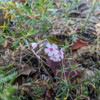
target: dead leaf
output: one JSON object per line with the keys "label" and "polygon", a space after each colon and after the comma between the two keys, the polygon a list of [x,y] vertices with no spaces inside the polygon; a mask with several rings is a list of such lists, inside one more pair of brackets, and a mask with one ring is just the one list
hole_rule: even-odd
{"label": "dead leaf", "polygon": [[8,14],[9,16],[11,12],[10,11],[6,11],[4,18],[5,20],[8,16]]}
{"label": "dead leaf", "polygon": [[70,15],[70,16],[75,17],[81,15],[82,18],[83,16],[86,17],[87,13],[86,12],[90,10],[88,10],[89,6],[86,4],[88,3],[82,3],[80,4],[76,7],[75,8]]}
{"label": "dead leaf", "polygon": [[26,80],[27,76],[29,76],[31,73],[31,75],[36,73],[38,71],[32,68],[27,68],[21,72],[16,78],[13,83],[14,86],[17,82],[19,87],[21,85],[23,84],[23,76]]}
{"label": "dead leaf", "polygon": [[7,39],[3,42],[3,46],[6,47],[7,47],[8,42]]}
{"label": "dead leaf", "polygon": [[95,73],[94,72],[90,70],[86,70],[84,73],[85,77],[86,78],[95,76]]}
{"label": "dead leaf", "polygon": [[74,50],[75,50],[83,46],[85,46],[89,44],[89,42],[85,42],[79,39],[77,39],[76,42],[72,42],[72,44],[73,44],[71,49]]}
{"label": "dead leaf", "polygon": [[26,0],[16,0],[16,2],[21,3],[25,3]]}
{"label": "dead leaf", "polygon": [[25,46],[22,45],[22,43],[19,43],[20,45],[18,49],[21,48],[21,50],[25,50]]}
{"label": "dead leaf", "polygon": [[61,3],[56,3],[57,7],[57,8],[61,8]]}
{"label": "dead leaf", "polygon": [[74,9],[70,15],[71,17],[75,17],[80,15],[81,13],[81,11],[75,10]]}
{"label": "dead leaf", "polygon": [[[73,66],[77,65],[76,61],[74,59],[70,59],[71,57],[66,57],[66,59],[59,62],[54,62],[51,60],[50,59],[47,60],[47,63],[50,67],[52,70],[55,77],[61,77],[61,73],[60,72],[58,73],[57,70],[60,70],[61,69],[61,66],[63,68],[64,67],[64,68],[69,68],[66,70],[65,74],[63,74],[64,79],[66,77],[66,80],[67,78],[71,78],[71,80],[74,80],[75,78],[78,78],[81,77],[81,72],[78,70],[78,67],[75,67],[72,69],[70,68],[70,64],[72,65],[73,64]],[[69,60],[68,59],[69,59]],[[70,63],[69,63],[70,62]],[[63,64],[63,65],[62,64]],[[65,65],[65,66],[64,66]]]}
{"label": "dead leaf", "polygon": [[46,92],[45,99],[43,100],[52,100],[51,95],[51,94],[50,90],[47,90]]}
{"label": "dead leaf", "polygon": [[78,10],[82,11],[88,9],[89,7],[87,3],[82,3],[78,6]]}
{"label": "dead leaf", "polygon": [[12,47],[13,43],[10,41],[6,39],[2,44],[4,48],[5,48],[9,49],[14,50],[14,47]]}
{"label": "dead leaf", "polygon": [[94,71],[90,70],[86,70],[85,68],[81,68],[80,66],[79,70],[82,71],[83,71],[83,75],[87,80],[87,78],[95,76],[95,75]]}
{"label": "dead leaf", "polygon": [[89,12],[90,12],[89,8],[88,10],[84,10],[81,14],[81,17],[87,17]]}
{"label": "dead leaf", "polygon": [[37,73],[35,75],[35,79],[36,79],[40,76],[40,72],[38,70]]}

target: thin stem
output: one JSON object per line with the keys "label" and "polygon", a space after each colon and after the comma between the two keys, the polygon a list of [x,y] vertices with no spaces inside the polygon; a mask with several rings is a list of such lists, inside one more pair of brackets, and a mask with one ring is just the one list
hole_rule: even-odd
{"label": "thin stem", "polygon": [[0,35],[5,36],[3,37],[8,38],[13,40],[17,40],[22,39],[20,40],[24,39],[24,37],[16,38],[4,35],[3,33],[0,33]]}
{"label": "thin stem", "polygon": [[94,8],[97,1],[98,0],[95,0],[94,4],[93,5],[89,14],[83,26],[82,27],[81,35],[83,33],[83,29],[84,30],[89,18]]}

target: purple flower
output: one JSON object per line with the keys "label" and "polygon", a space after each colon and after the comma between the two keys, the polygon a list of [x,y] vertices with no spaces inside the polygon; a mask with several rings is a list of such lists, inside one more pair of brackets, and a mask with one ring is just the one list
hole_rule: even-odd
{"label": "purple flower", "polygon": [[38,43],[31,43],[33,49],[35,49],[38,45]]}
{"label": "purple flower", "polygon": [[62,59],[64,58],[64,54],[62,50],[62,49],[58,52],[58,56]]}
{"label": "purple flower", "polygon": [[55,61],[54,62],[62,61],[61,60],[58,55],[54,56],[53,56],[48,59]]}
{"label": "purple flower", "polygon": [[56,44],[53,43],[52,45],[48,42],[46,45],[47,48],[44,49],[45,53],[48,53],[48,57],[49,56],[57,55],[58,51],[57,48],[58,48]]}

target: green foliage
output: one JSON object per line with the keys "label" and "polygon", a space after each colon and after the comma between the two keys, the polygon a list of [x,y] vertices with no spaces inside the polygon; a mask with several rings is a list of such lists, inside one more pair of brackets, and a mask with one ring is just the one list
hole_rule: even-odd
{"label": "green foliage", "polygon": [[[11,46],[15,48],[15,51],[17,46],[21,41],[21,43],[26,44],[29,49],[30,49],[30,41],[36,41],[31,38],[35,36],[33,35],[39,34],[40,37],[43,37],[48,29],[50,29],[52,24],[53,24],[52,19],[49,19],[55,17],[55,16],[60,17],[60,15],[59,14],[55,14],[54,7],[52,4],[53,2],[53,0],[37,0],[36,2],[33,0],[28,0],[25,4],[9,2],[9,1],[13,1],[11,0],[1,0],[3,3],[0,2],[0,5],[1,9],[5,9],[6,13],[10,11],[10,13],[7,17],[6,15],[5,21],[2,32],[3,34],[4,35],[0,35],[0,44],[6,40],[8,38],[12,39],[13,45]],[[63,79],[63,73],[64,73],[70,68],[72,69],[79,65],[74,66],[73,63],[70,67],[59,70],[57,71],[62,73],[62,77],[61,78],[57,78],[58,80],[57,84],[59,85],[59,89],[56,97],[61,99],[62,100],[65,98],[67,98],[72,95],[70,92],[71,89],[73,89],[76,91],[78,87],[84,86],[84,88],[82,90],[82,95],[88,96],[89,92],[87,89],[87,87],[95,86],[95,89],[97,93],[98,98],[99,97],[100,91],[99,85],[100,79],[100,71],[96,70],[95,71],[95,76],[91,77],[93,78],[90,77],[85,80],[80,80],[80,82],[77,86],[74,81],[72,84],[70,81],[72,79],[68,78],[67,80],[65,79]],[[10,67],[12,64],[9,65],[1,68],[0,69],[0,99],[5,100],[12,100],[16,99],[17,100],[17,98],[16,98],[12,95],[16,89],[16,87],[11,85],[15,78],[17,74],[18,73],[10,74],[17,68],[12,69],[9,71],[5,73],[5,69]],[[77,7],[78,0],[73,0],[76,2],[67,3],[66,5],[62,5],[64,4],[62,0],[60,0],[62,7],[63,12],[64,14],[66,10],[67,12],[66,16],[65,13],[63,18],[60,20],[65,20],[66,17],[68,18],[71,13],[73,13],[75,7]],[[47,38],[50,43],[54,43],[54,41],[61,45],[64,44],[63,41],[61,41],[55,38],[56,37],[49,36]],[[14,23],[12,24],[16,26],[14,31],[9,28],[11,27],[5,26],[8,24],[9,20],[9,19]],[[85,28],[85,26],[90,16],[95,5],[97,0],[95,0],[95,2],[87,19],[83,27],[82,28],[82,33]],[[37,89],[34,89],[35,94],[37,95],[41,94],[41,92],[40,88],[35,88]],[[67,53],[68,50],[67,49],[72,45],[68,45],[67,40],[65,40],[65,47],[64,47]],[[72,40],[76,41],[77,36],[73,34],[71,34],[71,42]],[[21,98],[25,99],[25,97],[20,94],[19,95],[21,96],[17,97],[20,99]],[[81,99],[78,94],[73,96],[77,98],[77,99]],[[29,6],[26,6],[26,4],[27,3],[29,3]],[[9,18],[13,16],[13,20]],[[35,99],[36,99],[36,97],[32,98]],[[69,22],[69,26],[71,26],[70,24]],[[73,69],[72,71],[74,71]],[[82,78],[84,79],[84,77]]]}
{"label": "green foliage", "polygon": [[[70,78],[66,79],[68,80],[61,78],[57,78],[58,80],[57,85],[58,83],[59,87],[58,93],[56,97],[57,98],[60,100],[64,100],[64,98],[73,97],[73,96],[77,98],[77,100],[81,100],[83,99],[79,96],[82,95],[86,97],[88,97],[90,93],[92,93],[94,90],[96,93],[98,98],[100,98],[100,84],[99,86],[100,82],[100,71],[96,69],[94,69],[94,73],[96,74],[90,77],[88,75],[86,79],[84,75],[83,75],[81,79],[79,79],[79,83],[77,83],[77,80],[73,82],[70,81]],[[80,94],[77,94],[77,93],[73,95],[72,93],[71,95],[71,90],[78,91],[76,90],[80,89],[79,92],[81,90]],[[64,69],[58,71],[60,71],[63,75],[63,70]],[[84,73],[84,72],[85,71],[81,72]]]}
{"label": "green foliage", "polygon": [[95,0],[90,12],[83,26],[82,25],[82,29],[81,34],[83,34],[83,32],[87,23],[89,18],[90,18],[91,13],[92,13],[97,1],[99,0]]}
{"label": "green foliage", "polygon": [[[3,30],[4,34],[6,39],[8,36],[12,38],[13,42],[13,46],[11,47],[14,47],[16,50],[16,46],[20,43],[18,42],[25,42],[29,49],[30,49],[29,42],[28,38],[35,35],[35,34],[39,33],[41,37],[42,35],[43,37],[44,33],[48,30],[47,29],[51,27],[52,22],[49,18],[54,16],[53,13],[50,12],[54,10],[51,8],[53,8],[52,4],[53,0],[52,1],[46,0],[46,2],[43,1],[45,0],[39,0],[39,2],[38,3],[33,1],[32,2],[31,0],[32,4],[33,5],[27,6],[24,4],[19,3],[18,5],[18,3],[14,3],[9,0],[6,1],[5,2],[0,4],[1,6],[2,4],[2,8],[5,8],[7,6],[6,10],[7,12],[9,11],[11,12],[9,16],[9,19],[11,15],[12,17],[13,15],[13,21],[12,19],[13,24],[16,24],[16,29],[14,29],[18,31],[16,34],[15,31],[11,31],[9,27],[4,26],[7,31],[8,32],[4,32],[4,27]],[[8,16],[7,16],[5,22],[6,23],[8,22],[8,18],[7,18]],[[3,37],[2,38],[3,40],[0,42],[4,41]],[[35,40],[33,40],[30,38],[33,42]],[[23,37],[23,39],[20,38]],[[16,39],[13,38],[18,38]],[[7,2],[9,1],[10,1],[10,2]]]}
{"label": "green foliage", "polygon": [[15,78],[17,74],[18,73],[10,74],[15,70],[17,70],[15,68],[11,70],[6,73],[5,72],[4,70],[10,67],[12,64],[9,65],[5,67],[0,67],[0,79],[1,77],[0,82],[0,99],[3,100],[13,100],[14,98],[13,94],[12,96],[13,93],[16,89],[16,87],[11,85]]}
{"label": "green foliage", "polygon": [[[77,74],[75,70],[73,70],[73,68],[80,65],[75,65],[75,66],[73,64],[70,67],[67,68],[64,68],[62,67],[62,69],[57,71],[58,73],[61,72],[62,73],[62,77],[61,78],[56,77],[58,79],[58,82],[57,83],[59,85],[59,89],[58,92],[59,94],[56,96],[56,98],[59,98],[60,100],[64,100],[64,98],[68,98],[71,94],[70,94],[70,91],[71,89],[77,89],[77,88],[75,88],[74,83],[71,83],[71,78],[66,76],[66,78],[63,78],[63,76],[65,72],[68,72],[68,69],[70,69],[73,71]],[[66,78],[68,78],[66,79]],[[69,62],[70,63],[70,62]],[[74,77],[74,76],[73,76]]]}

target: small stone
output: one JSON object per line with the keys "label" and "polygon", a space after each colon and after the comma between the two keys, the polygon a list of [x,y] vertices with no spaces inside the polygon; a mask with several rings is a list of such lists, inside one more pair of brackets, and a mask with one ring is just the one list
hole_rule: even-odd
{"label": "small stone", "polygon": [[95,11],[95,15],[98,16],[96,15],[100,15],[100,8],[97,8]]}
{"label": "small stone", "polygon": [[86,10],[81,13],[81,17],[87,17],[90,11],[91,10]]}

